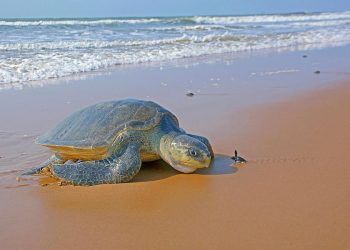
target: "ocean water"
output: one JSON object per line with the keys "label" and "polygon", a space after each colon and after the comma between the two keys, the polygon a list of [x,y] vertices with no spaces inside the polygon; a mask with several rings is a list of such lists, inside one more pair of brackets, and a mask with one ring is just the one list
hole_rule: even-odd
{"label": "ocean water", "polygon": [[225,53],[265,49],[303,50],[343,45],[350,43],[350,12],[339,12],[335,13],[304,13],[238,16],[200,16],[178,17],[124,18],[109,18],[49,19],[0,19],[0,89],[29,87],[32,81],[37,81],[68,76],[83,72],[89,72],[104,69],[118,65],[165,61],[175,59]]}

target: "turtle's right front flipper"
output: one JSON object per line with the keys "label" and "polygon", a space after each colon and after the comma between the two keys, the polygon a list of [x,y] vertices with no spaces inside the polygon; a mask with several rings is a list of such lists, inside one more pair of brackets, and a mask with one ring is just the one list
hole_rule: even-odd
{"label": "turtle's right front flipper", "polygon": [[88,186],[102,184],[110,184],[130,181],[139,171],[142,163],[139,150],[139,146],[135,144],[129,144],[124,150],[122,154],[116,154],[104,160],[94,161],[85,161],[77,163],[63,164],[54,164],[53,169],[53,175],[66,182],[76,185],[83,185]]}
{"label": "turtle's right front flipper", "polygon": [[64,159],[58,155],[57,154],[53,155],[46,161],[38,166],[28,170],[21,174],[24,175],[34,175],[41,174],[45,168],[52,166],[54,164],[60,164],[64,163]]}

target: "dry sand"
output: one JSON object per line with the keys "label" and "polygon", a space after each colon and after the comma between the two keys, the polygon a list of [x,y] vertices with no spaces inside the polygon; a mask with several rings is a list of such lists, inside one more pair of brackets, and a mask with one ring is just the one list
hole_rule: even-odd
{"label": "dry sand", "polygon": [[[188,130],[206,135],[210,138],[217,156],[211,169],[202,170],[190,175],[180,174],[161,162],[146,164],[132,183],[81,187],[52,185],[45,187],[38,186],[36,179],[13,184],[13,175],[3,170],[0,188],[0,249],[206,249],[350,249],[350,170],[349,165],[350,129],[350,80],[333,86],[305,92],[297,97],[293,96],[278,102],[232,110],[228,106],[231,96],[195,96],[191,99],[184,96],[180,98],[165,98],[164,102],[173,107],[177,114],[183,112],[180,119]],[[2,159],[2,166],[17,161],[23,161],[15,144],[21,144],[21,149],[32,155],[20,166],[27,168],[45,159],[50,153],[39,147],[31,147],[34,135],[19,139],[13,135],[3,136],[0,148],[6,157]],[[43,114],[27,112],[25,117],[41,130],[52,125],[63,117],[78,107],[55,109],[55,102],[50,107],[54,114],[47,113],[47,120],[44,125],[36,121],[46,112],[43,106]],[[249,162],[246,166],[233,167],[229,156],[236,147]],[[211,119],[203,119],[206,113],[214,111],[216,107],[220,107]],[[49,180],[40,179],[41,184]],[[48,97],[55,100],[55,94]],[[49,101],[39,99],[44,103]]]}

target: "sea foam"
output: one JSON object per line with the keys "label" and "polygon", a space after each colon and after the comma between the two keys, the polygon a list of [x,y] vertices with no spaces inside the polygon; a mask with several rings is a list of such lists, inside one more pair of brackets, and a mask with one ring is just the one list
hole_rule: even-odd
{"label": "sea foam", "polygon": [[32,86],[31,82],[67,76],[83,72],[90,72],[103,69],[117,65],[153,62],[215,54],[264,49],[277,49],[298,50],[327,47],[350,43],[350,12],[338,13],[303,13],[283,15],[225,16],[210,16],[147,18],[68,19],[18,20],[0,20],[0,90],[7,88]]}

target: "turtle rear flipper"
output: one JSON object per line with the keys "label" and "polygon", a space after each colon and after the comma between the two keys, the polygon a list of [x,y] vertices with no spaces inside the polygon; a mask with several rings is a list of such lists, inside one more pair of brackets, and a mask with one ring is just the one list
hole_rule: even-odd
{"label": "turtle rear flipper", "polygon": [[85,185],[87,186],[101,184],[110,184],[130,181],[139,171],[142,163],[140,155],[139,146],[135,144],[129,144],[122,152],[122,154],[116,154],[103,160],[95,161],[85,161],[77,163],[63,164],[53,164],[53,175],[65,182],[71,183],[74,185]]}
{"label": "turtle rear flipper", "polygon": [[21,174],[24,175],[37,175],[42,173],[44,169],[53,165],[54,164],[60,164],[64,163],[64,159],[58,155],[57,154],[53,154],[49,159],[38,166],[28,170]]}

